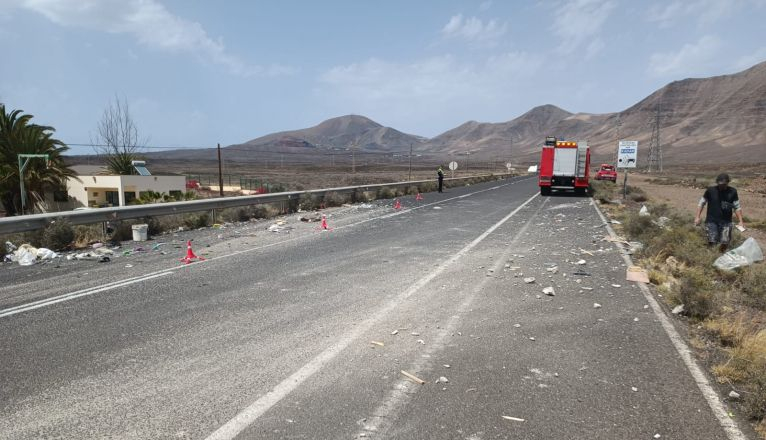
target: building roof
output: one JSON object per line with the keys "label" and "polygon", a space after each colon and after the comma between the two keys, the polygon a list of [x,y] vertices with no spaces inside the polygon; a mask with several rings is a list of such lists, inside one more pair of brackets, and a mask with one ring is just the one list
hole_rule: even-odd
{"label": "building roof", "polygon": [[80,176],[103,175],[111,175],[104,166],[94,165],[74,165],[69,167],[74,171],[76,175]]}

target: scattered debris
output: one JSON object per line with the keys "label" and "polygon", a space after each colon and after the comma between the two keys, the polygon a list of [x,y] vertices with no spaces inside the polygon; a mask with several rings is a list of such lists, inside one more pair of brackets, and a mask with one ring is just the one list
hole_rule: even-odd
{"label": "scattered debris", "polygon": [[553,287],[547,287],[543,289],[543,293],[549,296],[555,296],[555,291]]}
{"label": "scattered debris", "polygon": [[524,419],[508,416],[502,416],[502,418],[507,420],[520,422],[524,422],[526,420]]}
{"label": "scattered debris", "polygon": [[515,324],[514,323],[513,327],[518,328],[522,327],[521,326],[521,324],[517,324],[519,323]]}
{"label": "scattered debris", "polygon": [[551,273],[556,274],[558,272],[558,268],[559,267],[556,266],[552,267],[546,268],[546,271]]}
{"label": "scattered debris", "polygon": [[631,266],[627,268],[626,276],[626,280],[629,281],[645,283],[649,283],[648,272],[644,269],[638,266]]}
{"label": "scattered debris", "polygon": [[648,208],[645,206],[647,205],[642,205],[642,207],[639,211],[639,216],[649,216],[650,214]]}
{"label": "scattered debris", "polygon": [[437,383],[448,383],[449,381],[446,377],[442,376],[434,382]]}
{"label": "scattered debris", "polygon": [[572,275],[577,276],[591,276],[591,274],[582,270],[578,270],[578,271],[572,273]]}
{"label": "scattered debris", "polygon": [[527,277],[522,280],[526,283],[529,284],[536,282],[534,277]]}
{"label": "scattered debris", "polygon": [[602,308],[602,305],[598,303],[594,303],[593,306],[594,309],[598,309]]}
{"label": "scattered debris", "polygon": [[728,395],[729,399],[733,400],[737,400],[741,398],[740,394],[735,391],[732,390]]}
{"label": "scattered debris", "polygon": [[681,314],[684,312],[684,304],[679,304],[681,305],[678,305],[672,309],[671,313],[676,315]]}
{"label": "scattered debris", "polygon": [[418,339],[417,342],[422,345],[426,345],[425,344],[424,340],[420,339]]}
{"label": "scattered debris", "polygon": [[412,374],[407,372],[403,370],[401,370],[401,374],[402,374],[414,382],[422,385],[425,384],[425,381]]}
{"label": "scattered debris", "polygon": [[594,255],[592,252],[584,250],[585,249],[580,248],[579,251],[584,254],[591,256],[595,256]]}
{"label": "scattered debris", "polygon": [[574,264],[579,265],[585,265],[586,263],[586,261],[582,259],[580,260],[579,260]]}
{"label": "scattered debris", "polygon": [[391,335],[396,335],[398,334],[398,330],[395,330],[391,332]]}
{"label": "scattered debris", "polygon": [[619,284],[611,284],[612,287],[616,288],[620,288],[622,286]]}
{"label": "scattered debris", "polygon": [[371,344],[382,347],[384,346],[384,343],[379,341],[373,341],[375,340],[369,342],[371,343]]}
{"label": "scattered debris", "polygon": [[441,210],[443,208],[439,206],[435,206],[433,209],[437,210]]}
{"label": "scattered debris", "polygon": [[444,364],[443,367],[448,368],[450,368],[450,365],[448,364]]}

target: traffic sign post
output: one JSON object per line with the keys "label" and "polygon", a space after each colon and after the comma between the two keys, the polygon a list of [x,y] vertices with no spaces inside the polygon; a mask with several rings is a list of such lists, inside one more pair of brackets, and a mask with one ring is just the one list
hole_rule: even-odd
{"label": "traffic sign post", "polygon": [[451,171],[451,177],[454,178],[454,172],[458,167],[458,163],[454,161],[451,161],[448,166]]}
{"label": "traffic sign post", "polygon": [[623,191],[623,198],[626,198],[627,194],[627,189],[628,169],[637,167],[637,159],[638,141],[631,141],[621,140],[618,144],[617,167],[625,170],[624,174]]}

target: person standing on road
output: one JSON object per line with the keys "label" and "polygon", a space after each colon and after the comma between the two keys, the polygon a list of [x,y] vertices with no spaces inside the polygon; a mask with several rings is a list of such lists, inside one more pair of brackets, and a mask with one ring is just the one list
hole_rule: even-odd
{"label": "person standing on road", "polygon": [[438,192],[441,193],[443,192],[443,185],[444,173],[441,166],[439,166],[437,170],[438,182]]}
{"label": "person standing on road", "polygon": [[706,227],[708,243],[711,246],[719,243],[721,252],[725,252],[731,240],[732,228],[732,214],[734,213],[738,219],[740,228],[744,228],[744,224],[741,207],[736,188],[729,187],[730,179],[729,175],[724,173],[719,175],[716,179],[716,186],[708,187],[699,202],[697,212],[694,221],[695,226],[699,225],[703,209],[707,204]]}

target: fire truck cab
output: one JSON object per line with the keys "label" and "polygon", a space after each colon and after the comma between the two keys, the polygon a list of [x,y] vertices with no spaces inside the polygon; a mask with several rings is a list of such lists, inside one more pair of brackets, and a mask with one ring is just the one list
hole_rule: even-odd
{"label": "fire truck cab", "polygon": [[590,151],[586,141],[559,141],[556,137],[548,136],[542,149],[539,167],[538,183],[542,195],[550,195],[553,190],[573,190],[579,194],[586,194],[589,184]]}

